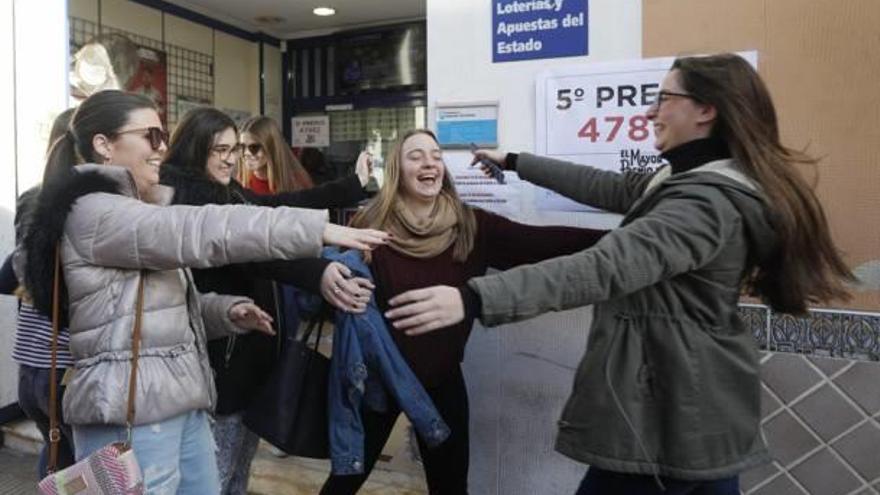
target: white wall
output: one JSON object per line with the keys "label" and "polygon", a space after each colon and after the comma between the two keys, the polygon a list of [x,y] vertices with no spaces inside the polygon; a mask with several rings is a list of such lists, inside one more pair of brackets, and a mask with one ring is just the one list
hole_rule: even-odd
{"label": "white wall", "polygon": [[260,94],[259,83],[259,59],[258,44],[215,30],[214,35],[214,71],[215,100],[214,104],[217,108],[238,110],[258,114],[260,109],[259,98]]}
{"label": "white wall", "polygon": [[[591,314],[587,307],[495,329],[475,328],[466,352],[465,369],[471,403],[471,464],[470,489],[471,493],[517,495],[573,493],[586,467],[552,451],[557,419],[569,392],[574,370],[585,350],[587,331]],[[436,103],[499,101],[499,146],[506,151],[530,151],[534,149],[535,75],[545,68],[605,60],[637,58],[641,56],[641,0],[589,0],[589,56],[492,64],[492,2],[475,2],[471,0],[427,0],[428,85],[429,121],[432,127]],[[526,188],[521,192],[525,205],[518,218],[531,223],[585,223],[581,218],[568,214],[535,212],[531,188]],[[612,220],[598,221],[612,226]]]}
{"label": "white wall", "polygon": [[[2,1],[0,5],[0,68],[0,178],[0,255],[4,259],[14,246],[14,235],[12,223],[15,200],[15,125],[14,105],[15,101],[13,62],[14,47],[13,28],[13,4],[9,1]],[[0,353],[0,409],[16,401],[17,372],[9,351]],[[15,305],[14,298],[7,296],[0,296],[0,349],[11,349],[14,335],[15,317]]]}
{"label": "white wall", "polygon": [[[55,116],[67,107],[67,8],[65,0],[48,0],[40,3],[27,0],[0,1],[0,107],[0,205],[0,259],[4,260],[14,245],[13,217],[16,195],[40,181],[49,131]],[[16,304],[13,297],[0,295],[0,408],[17,400],[17,369],[11,358],[11,353],[16,317]]]}
{"label": "white wall", "polygon": [[[589,0],[589,56],[497,63],[492,63],[492,31],[491,2],[474,2],[466,0],[427,0],[428,85],[429,125],[433,127],[435,104],[476,101],[499,101],[499,120],[498,133],[500,149],[513,152],[534,150],[535,129],[535,76],[543,70],[589,62],[637,58],[641,56],[641,0]],[[526,185],[522,191],[524,208],[519,218],[540,223],[566,223],[586,225],[585,217],[564,213],[537,213],[533,206],[533,191]],[[612,226],[618,218],[611,214],[589,219],[591,226]]]}

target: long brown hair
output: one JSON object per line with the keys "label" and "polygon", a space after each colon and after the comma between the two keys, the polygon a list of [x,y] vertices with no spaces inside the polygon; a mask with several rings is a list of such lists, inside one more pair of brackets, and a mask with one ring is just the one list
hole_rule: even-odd
{"label": "long brown hair", "polygon": [[[250,134],[262,147],[263,152],[268,159],[267,168],[267,176],[270,189],[275,193],[295,191],[314,187],[314,182],[308,173],[294,155],[284,138],[278,126],[272,118],[265,116],[256,116],[247,120],[242,126],[241,132]],[[247,178],[250,172],[246,167],[240,167],[242,184],[248,184]]]}
{"label": "long brown hair", "polygon": [[854,282],[855,278],[832,241],[824,212],[813,189],[796,169],[796,165],[815,165],[817,160],[799,151],[781,145],[776,113],[770,94],[761,78],[748,62],[735,54],[722,54],[714,56],[678,58],[671,68],[677,71],[683,88],[700,101],[715,107],[718,114],[712,134],[725,140],[740,169],[759,184],[767,201],[778,242],[775,256],[761,264],[747,280],[747,290],[753,295],[760,297],[776,311],[798,314],[806,313],[808,304],[825,302],[836,299],[844,300],[850,297],[844,282]]}
{"label": "long brown hair", "polygon": [[[427,135],[437,142],[437,138],[432,131],[425,129],[413,129],[403,134],[392,147],[385,162],[384,177],[383,185],[376,196],[362,209],[354,216],[351,223],[353,227],[364,228],[384,229],[396,206],[401,197],[401,187],[400,172],[402,159],[401,154],[403,145],[408,138],[421,134]],[[458,220],[458,234],[453,246],[453,259],[460,262],[464,261],[473,249],[474,241],[476,234],[476,220],[472,210],[461,201],[450,177],[449,171],[445,169],[440,193],[445,193],[451,198],[454,211]]]}

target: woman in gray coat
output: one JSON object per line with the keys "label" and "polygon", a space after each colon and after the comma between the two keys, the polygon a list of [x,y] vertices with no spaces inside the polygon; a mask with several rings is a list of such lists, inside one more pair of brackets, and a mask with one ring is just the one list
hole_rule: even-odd
{"label": "woman in gray coat", "polygon": [[650,176],[606,172],[589,167],[526,154],[477,153],[533,182],[586,204],[624,214],[621,224],[593,247],[576,254],[469,280],[462,288],[438,287],[412,291],[393,299],[389,317],[413,335],[445,327],[470,315],[491,326],[579,306],[595,304],[587,351],[577,371],[572,392],[562,413],[555,449],[590,466],[577,494],[663,494],[738,495],[738,473],[769,460],[760,431],[760,386],[758,353],[751,334],[737,315],[737,303],[743,290],[762,299],[776,311],[803,315],[808,304],[848,297],[844,284],[854,278],[832,243],[820,202],[794,166],[814,160],[781,145],[772,98],[756,71],[736,54],[676,59],[647,115],[654,125],[655,146],[670,165]]}
{"label": "woman in gray coat", "polygon": [[[44,261],[53,259],[56,245],[60,246],[64,291],[63,312],[69,324],[71,352],[75,362],[63,404],[64,418],[72,425],[78,460],[127,434],[126,409],[133,326],[139,279],[144,278],[144,303],[132,445],[144,474],[147,492],[208,494],[218,492],[217,466],[207,415],[217,400],[205,344],[209,338],[254,330],[272,333],[271,318],[248,298],[198,293],[187,268],[318,255],[323,242],[367,250],[385,241],[385,233],[340,227],[327,223],[327,211],[239,206],[167,206],[173,192],[159,185],[158,169],[166,149],[166,135],[153,103],[142,97],[117,91],[104,91],[87,98],[77,110],[64,137],[55,143],[47,162],[48,174],[23,245],[26,257],[25,283],[38,310],[51,315],[51,291],[54,268]],[[93,164],[73,166],[82,160]]]}

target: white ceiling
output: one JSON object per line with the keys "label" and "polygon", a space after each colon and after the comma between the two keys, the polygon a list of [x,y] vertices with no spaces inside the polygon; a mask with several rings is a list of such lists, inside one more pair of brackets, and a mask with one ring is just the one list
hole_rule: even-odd
{"label": "white ceiling", "polygon": [[[390,23],[407,20],[425,19],[425,0],[171,0],[167,0],[171,3],[252,32],[260,31],[282,39],[295,38],[325,34],[342,29]],[[280,23],[271,25],[261,25],[254,19],[261,16],[279,16],[285,20]],[[319,6],[332,7],[336,9],[336,14],[328,17],[320,17],[313,14],[312,10]]]}

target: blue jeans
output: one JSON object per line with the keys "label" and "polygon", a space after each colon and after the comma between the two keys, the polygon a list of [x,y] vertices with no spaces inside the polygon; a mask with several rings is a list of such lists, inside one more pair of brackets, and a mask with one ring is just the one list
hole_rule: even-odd
{"label": "blue jeans", "polygon": [[[49,384],[50,370],[23,365],[19,366],[18,402],[21,408],[29,419],[34,421],[44,440],[44,445],[41,451],[37,467],[40,480],[47,475],[49,436]],[[65,388],[60,386],[66,368],[59,368],[57,372],[56,382],[58,386],[57,409],[58,418],[62,435],[59,444],[57,466],[57,471],[69,466],[74,462],[72,434],[70,427],[63,422],[61,403]]]}
{"label": "blue jeans", "polygon": [[[209,422],[209,414],[201,409],[182,414],[157,423],[141,425],[134,428],[132,434],[132,446],[143,474],[147,493],[159,495],[189,494],[196,495],[217,495],[220,489],[214,441]],[[125,426],[107,425],[73,425],[77,459],[81,459],[110,443],[125,440],[126,430]]]}
{"label": "blue jeans", "polygon": [[738,476],[719,480],[703,481],[685,481],[663,477],[659,477],[665,488],[663,492],[653,476],[614,472],[590,467],[575,495],[617,495],[621,494],[632,495],[740,495]]}

